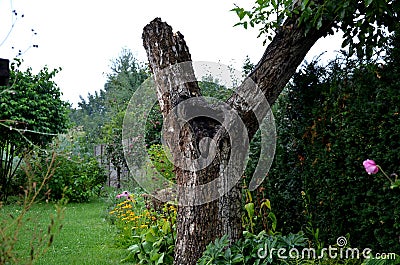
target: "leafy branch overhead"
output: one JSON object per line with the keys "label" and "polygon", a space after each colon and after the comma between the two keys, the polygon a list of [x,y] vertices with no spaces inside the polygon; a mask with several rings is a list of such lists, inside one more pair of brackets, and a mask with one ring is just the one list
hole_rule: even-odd
{"label": "leafy branch overhead", "polygon": [[277,0],[257,0],[251,10],[246,10],[242,7],[236,6],[232,11],[236,12],[240,20],[235,26],[242,26],[247,29],[250,26],[259,28],[259,37],[266,36],[265,43],[272,40],[278,30],[282,27],[285,20],[289,18],[294,20],[297,25],[306,27],[306,34],[313,28],[318,30],[326,26],[327,28],[327,34],[333,34],[335,30],[344,32],[342,47],[348,47],[350,56],[356,53],[359,58],[364,56],[368,58],[372,56],[376,47],[383,48],[388,41],[389,33],[395,31],[395,24],[399,21],[398,12],[400,5],[399,1],[391,0],[346,0],[342,1],[330,0],[321,0],[317,1],[307,0],[285,0],[281,1]]}

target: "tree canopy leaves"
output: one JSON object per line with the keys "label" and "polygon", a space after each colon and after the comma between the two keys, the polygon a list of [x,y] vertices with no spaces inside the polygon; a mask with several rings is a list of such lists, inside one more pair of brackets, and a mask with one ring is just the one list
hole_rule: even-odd
{"label": "tree canopy leaves", "polygon": [[390,33],[394,31],[395,25],[399,19],[400,2],[395,0],[346,0],[342,1],[330,0],[284,0],[280,1],[272,0],[257,0],[250,11],[238,6],[232,9],[238,16],[240,20],[236,25],[240,25],[246,28],[249,26],[254,27],[259,26],[259,37],[264,35],[271,41],[276,31],[280,29],[287,18],[292,19],[295,24],[299,26],[305,26],[309,30],[313,28],[319,29],[325,28],[326,34],[333,34],[334,30],[341,30],[344,34],[343,47],[348,47],[350,55],[357,53],[358,57],[371,57],[376,47],[382,48],[387,43]]}

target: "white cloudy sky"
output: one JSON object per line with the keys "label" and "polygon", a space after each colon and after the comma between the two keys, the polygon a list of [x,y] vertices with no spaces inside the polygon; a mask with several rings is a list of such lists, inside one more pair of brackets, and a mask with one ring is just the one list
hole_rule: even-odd
{"label": "white cloudy sky", "polygon": [[[24,59],[24,65],[32,67],[35,72],[47,65],[51,68],[62,67],[62,71],[57,76],[55,80],[63,92],[63,99],[75,104],[79,101],[79,95],[84,96],[102,88],[106,80],[105,73],[109,72],[110,60],[117,57],[122,48],[129,48],[141,62],[146,60],[141,37],[143,27],[155,17],[160,17],[171,25],[175,31],[179,31],[184,35],[194,60],[218,62],[240,68],[247,54],[255,64],[263,53],[262,39],[257,39],[257,30],[246,30],[233,26],[238,20],[234,12],[228,11],[236,5],[250,7],[254,0],[205,0],[201,1],[185,0],[151,0],[145,1],[127,0],[0,0],[0,44],[5,39],[13,21],[16,23],[10,35],[0,47],[0,57],[12,59],[20,50],[24,51],[31,45],[36,44],[40,48],[31,48],[20,57]],[[323,51],[332,51],[340,49],[340,38],[331,38],[317,43],[307,58],[313,57]],[[17,16],[13,15],[12,10],[17,11]],[[37,35],[32,34],[32,28]]]}

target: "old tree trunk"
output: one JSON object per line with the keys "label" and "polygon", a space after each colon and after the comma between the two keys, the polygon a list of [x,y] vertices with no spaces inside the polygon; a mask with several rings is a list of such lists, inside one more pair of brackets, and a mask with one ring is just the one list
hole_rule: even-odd
{"label": "old tree trunk", "polygon": [[[189,203],[179,204],[177,222],[177,237],[175,247],[175,264],[195,264],[208,244],[216,238],[228,233],[230,239],[234,241],[240,237],[242,232],[241,219],[241,198],[240,189],[238,184],[225,195],[217,200],[198,205],[194,203],[199,199],[196,194],[192,194],[189,202],[187,196],[180,192],[178,188],[178,201],[185,201]],[[173,154],[178,187],[194,187],[211,181],[219,176],[221,170],[228,162],[231,142],[219,123],[210,118],[202,117],[197,117],[181,127],[176,145],[170,147]],[[167,118],[171,111],[180,103],[190,98],[200,97],[201,93],[197,82],[188,82],[180,85],[172,81],[172,74],[176,78],[176,73],[165,74],[162,70],[172,65],[183,62],[191,61],[191,56],[182,34],[173,32],[171,27],[160,19],[156,18],[145,27],[143,33],[144,45],[157,88],[157,95],[164,119],[164,123],[171,123]],[[319,38],[325,35],[329,27],[323,27],[319,30],[310,30],[306,36],[304,28],[296,26],[289,18],[277,33],[254,70],[249,76],[264,94],[270,105],[274,103],[280,93],[300,64],[309,50]],[[260,106],[256,99],[252,102],[245,102],[235,93],[226,103],[236,111],[246,127],[250,140],[259,127],[254,111],[266,114],[268,106]],[[209,166],[200,170],[190,170],[179,165],[178,157],[183,156],[188,159],[197,159],[200,155],[199,146],[200,140],[204,137],[215,139],[217,148],[215,158]],[[257,98],[254,91],[243,83],[239,88],[244,98]],[[169,124],[165,127],[179,129],[176,124]],[[194,75],[192,69],[186,69],[186,75]],[[174,137],[167,133],[163,137]]]}

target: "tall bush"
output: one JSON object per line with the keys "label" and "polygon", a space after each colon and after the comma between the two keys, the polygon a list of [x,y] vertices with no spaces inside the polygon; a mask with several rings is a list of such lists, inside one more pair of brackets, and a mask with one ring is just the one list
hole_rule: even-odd
{"label": "tall bush", "polygon": [[281,99],[275,113],[278,133],[278,142],[275,160],[265,186],[284,231],[295,231],[302,229],[319,241],[325,242],[325,245],[334,244],[339,236],[350,234],[350,245],[364,248],[368,247],[377,252],[400,251],[400,191],[391,189],[385,179],[376,175],[367,175],[361,163],[367,158],[374,159],[390,172],[399,172],[400,168],[400,80],[398,48],[394,47],[384,64],[360,64],[354,60],[339,58],[329,63],[326,67],[318,66],[315,62],[310,64],[297,73]]}
{"label": "tall bush", "polygon": [[34,145],[43,147],[50,142],[56,134],[65,132],[68,126],[67,103],[61,100],[61,93],[59,88],[53,79],[60,69],[49,70],[46,66],[37,73],[33,73],[30,67],[23,71],[20,68],[22,61],[16,60],[11,64],[10,79],[10,87],[0,87],[0,201],[7,201],[8,195],[14,193],[12,188],[15,176],[24,155],[27,151],[32,150]]}
{"label": "tall bush", "polygon": [[99,164],[97,160],[88,152],[83,151],[86,149],[80,147],[82,142],[86,135],[80,128],[75,128],[70,130],[68,134],[61,135],[53,143],[58,154],[56,161],[57,168],[47,184],[48,192],[51,199],[61,199],[64,195],[69,201],[78,202],[84,202],[100,194],[101,189],[106,182],[107,176],[104,170]]}

